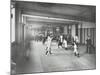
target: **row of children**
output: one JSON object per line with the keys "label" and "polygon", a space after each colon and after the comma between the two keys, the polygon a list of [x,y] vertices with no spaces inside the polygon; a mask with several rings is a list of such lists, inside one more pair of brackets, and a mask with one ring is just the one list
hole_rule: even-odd
{"label": "row of children", "polygon": [[[48,35],[46,41],[47,41],[46,52],[46,56],[49,52],[49,54],[53,54],[51,52],[51,45],[53,37],[49,35]],[[58,49],[60,46],[66,49],[68,48],[67,40],[64,38],[63,38],[62,34],[59,38],[58,45]],[[74,52],[75,56],[78,56],[79,58],[78,45],[79,41],[77,36],[75,36],[73,44]],[[44,41],[43,42],[44,44]]]}

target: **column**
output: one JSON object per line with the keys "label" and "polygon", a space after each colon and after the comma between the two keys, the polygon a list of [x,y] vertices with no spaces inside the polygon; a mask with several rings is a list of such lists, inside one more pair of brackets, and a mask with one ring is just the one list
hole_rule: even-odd
{"label": "column", "polygon": [[16,7],[15,14],[15,25],[16,23],[15,28],[15,39],[17,43],[20,43],[21,41],[21,30],[22,26],[21,28],[22,23],[21,14],[21,10],[17,8]]}
{"label": "column", "polygon": [[82,22],[80,25],[80,42],[82,45]]}
{"label": "column", "polygon": [[27,17],[23,16],[23,41],[27,40],[26,39],[26,18]]}
{"label": "column", "polygon": [[76,25],[72,25],[72,36],[74,37],[76,33],[75,26]]}
{"label": "column", "polygon": [[76,32],[75,30],[75,35],[79,36],[78,35],[78,24],[75,24],[75,28]]}
{"label": "column", "polygon": [[64,34],[67,34],[67,25],[65,25],[64,28]]}

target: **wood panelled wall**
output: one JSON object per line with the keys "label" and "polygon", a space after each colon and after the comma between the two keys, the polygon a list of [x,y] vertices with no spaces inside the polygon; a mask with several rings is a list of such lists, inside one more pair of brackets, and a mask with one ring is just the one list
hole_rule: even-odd
{"label": "wood panelled wall", "polygon": [[92,41],[92,45],[94,45],[95,47],[96,43],[96,28],[79,28],[78,31],[79,36],[78,34],[78,36],[81,44],[86,44],[86,40],[89,35]]}

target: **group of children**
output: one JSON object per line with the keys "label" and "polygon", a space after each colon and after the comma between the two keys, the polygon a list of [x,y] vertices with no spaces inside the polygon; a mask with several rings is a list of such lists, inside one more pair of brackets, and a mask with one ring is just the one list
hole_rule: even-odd
{"label": "group of children", "polygon": [[[47,41],[46,50],[46,56],[49,52],[49,54],[53,54],[51,52],[51,45],[53,37],[49,35],[48,34],[46,41]],[[79,37],[75,36],[73,44],[74,51],[73,51],[75,56],[79,57],[78,46],[78,41],[79,43],[78,38]],[[60,46],[66,49],[68,48],[67,40],[63,38],[62,34],[59,39],[58,45],[58,49]]]}

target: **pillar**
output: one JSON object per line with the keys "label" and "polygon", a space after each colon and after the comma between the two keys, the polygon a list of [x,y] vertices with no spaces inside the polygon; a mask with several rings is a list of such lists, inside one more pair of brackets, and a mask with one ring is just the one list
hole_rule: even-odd
{"label": "pillar", "polygon": [[72,36],[74,37],[76,33],[75,25],[72,25]]}
{"label": "pillar", "polygon": [[80,42],[82,45],[82,22],[80,25]]}
{"label": "pillar", "polygon": [[75,24],[75,35],[79,36],[78,35],[78,24]]}
{"label": "pillar", "polygon": [[25,16],[21,17],[23,18],[23,41],[27,40],[26,39],[26,17]]}
{"label": "pillar", "polygon": [[64,28],[64,34],[67,34],[67,25],[65,25]]}
{"label": "pillar", "polygon": [[15,41],[18,43],[20,43],[22,39],[21,35],[22,37],[22,20],[21,16],[22,18],[21,11],[19,8],[16,8],[15,13]]}

